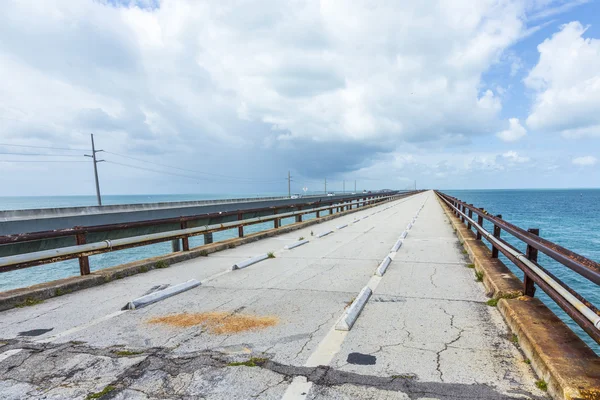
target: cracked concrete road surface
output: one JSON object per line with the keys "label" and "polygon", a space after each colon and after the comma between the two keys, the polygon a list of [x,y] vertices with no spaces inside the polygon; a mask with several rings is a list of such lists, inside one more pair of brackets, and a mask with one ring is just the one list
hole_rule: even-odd
{"label": "cracked concrete road surface", "polygon": [[[305,228],[157,270],[45,301],[41,304],[0,313],[0,399],[198,399],[546,399],[546,394],[535,387],[536,377],[516,345],[496,308],[487,306],[483,286],[476,281],[454,233],[432,191],[424,192]],[[138,310],[120,311],[127,302],[159,285],[171,285],[197,278],[203,285]],[[336,322],[367,283],[375,290],[350,331],[335,331]],[[423,204],[423,208],[382,279],[374,276],[376,269]],[[274,252],[275,257],[242,269],[231,271],[233,263],[267,252]],[[290,251],[283,247],[298,240],[301,236],[311,241]],[[169,316],[175,323],[150,323]],[[319,238],[315,235],[329,230],[335,233]],[[252,322],[270,320],[265,326]],[[340,230],[335,227],[345,223],[349,226]]]}

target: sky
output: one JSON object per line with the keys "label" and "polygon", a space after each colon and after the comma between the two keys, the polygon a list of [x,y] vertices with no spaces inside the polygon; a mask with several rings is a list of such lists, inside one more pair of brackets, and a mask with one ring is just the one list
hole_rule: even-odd
{"label": "sky", "polygon": [[291,192],[322,191],[327,178],[327,190],[358,189],[404,189],[412,187],[446,189],[533,188],[600,188],[600,18],[600,2],[580,0],[456,0],[390,1],[204,0],[4,0],[0,14],[0,196],[94,195],[94,178],[90,138],[93,133],[97,152],[101,191],[105,194],[260,193],[287,192],[287,171],[291,171]]}

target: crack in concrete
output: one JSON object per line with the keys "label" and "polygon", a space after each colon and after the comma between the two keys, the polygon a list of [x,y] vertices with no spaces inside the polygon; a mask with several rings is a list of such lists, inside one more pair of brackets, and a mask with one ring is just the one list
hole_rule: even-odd
{"label": "crack in concrete", "polygon": [[437,289],[438,287],[434,282],[433,277],[436,275],[437,271],[437,267],[434,266],[433,268],[433,272],[430,276],[429,279],[432,285]]}
{"label": "crack in concrete", "polygon": [[[425,395],[436,398],[453,399],[517,399],[522,397],[512,397],[484,384],[467,384],[436,382],[420,382],[414,379],[403,379],[396,376],[384,377],[360,374],[343,371],[328,366],[308,367],[288,365],[265,359],[256,362],[256,367],[273,372],[281,376],[277,382],[268,386],[252,397],[256,397],[277,386],[290,381],[295,377],[305,377],[309,382],[322,387],[340,386],[346,384],[406,393],[409,398],[414,400]],[[209,350],[174,355],[169,348],[148,348],[138,357],[142,358],[119,373],[109,384],[116,388],[103,398],[113,398],[125,390],[133,390],[141,392],[150,397],[175,398],[187,397],[183,393],[185,388],[174,389],[167,381],[160,385],[161,394],[152,392],[153,386],[143,390],[138,387],[147,373],[164,373],[167,380],[176,378],[181,374],[192,375],[195,371],[208,369],[249,368],[244,366],[230,366],[230,362],[235,359],[225,354]],[[37,365],[41,362],[66,365],[74,354],[86,354],[116,359],[120,358],[115,351],[120,348],[96,348],[85,345],[67,343],[59,345],[50,343],[35,344],[9,339],[8,347],[32,350],[25,358]],[[60,376],[52,373],[45,375],[31,368],[17,371],[13,368],[7,368],[6,360],[1,364],[5,370],[1,372],[2,380],[9,380],[35,386],[38,392],[30,395],[39,395],[42,384],[52,379],[61,379],[60,383],[52,383],[51,390],[65,384],[75,373]],[[529,393],[519,392],[533,399],[542,399]],[[460,339],[460,335],[448,344]],[[184,387],[190,386],[191,380]]]}
{"label": "crack in concrete", "polygon": [[304,350],[307,345],[312,341],[314,334],[316,334],[324,325],[329,324],[331,320],[335,318],[339,311],[335,310],[337,311],[332,312],[330,316],[327,320],[320,324],[318,326],[316,329],[309,333],[309,337],[301,348],[296,354],[293,359],[296,360]]}
{"label": "crack in concrete", "polygon": [[450,316],[450,327],[453,329],[458,329],[459,331],[458,335],[453,339],[450,342],[444,343],[444,348],[436,353],[436,371],[439,373],[441,382],[444,382],[443,376],[443,372],[441,368],[441,354],[446,351],[447,351],[450,346],[459,340],[460,340],[465,330],[464,328],[459,328],[454,326],[454,315],[449,313],[442,307],[439,308],[447,315]]}

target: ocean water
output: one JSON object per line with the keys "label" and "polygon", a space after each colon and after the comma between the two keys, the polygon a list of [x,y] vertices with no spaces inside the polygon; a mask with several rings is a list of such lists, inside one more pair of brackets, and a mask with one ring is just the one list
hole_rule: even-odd
{"label": "ocean water", "polygon": [[[0,274],[0,292],[73,276],[79,275],[79,268],[78,259],[65,261],[23,269]],[[138,247],[90,256],[90,270],[93,271],[147,258],[172,253],[170,241],[151,245]],[[96,205],[96,196],[48,196],[46,197],[0,197],[0,210],[59,207],[69,207],[91,205]],[[103,205],[118,204],[130,204],[156,202],[202,200],[232,198],[243,198],[277,196],[284,195],[280,193],[264,193],[256,195],[224,193],[203,195],[196,194],[182,195],[125,195],[103,196]],[[230,239],[238,236],[237,228],[213,233],[213,242]],[[254,233],[273,228],[273,222],[267,222],[243,227],[246,234]],[[196,247],[204,244],[203,235],[190,237],[190,247]],[[281,226],[294,223],[294,217],[281,219]],[[305,214],[302,219],[307,220],[315,218],[317,214]]]}
{"label": "ocean water", "polygon": [[[503,219],[524,229],[540,228],[540,236],[597,262],[600,262],[600,189],[571,189],[567,190],[448,190],[444,192],[466,202],[482,208],[494,215],[501,214]],[[600,287],[573,271],[540,252],[538,258],[539,263],[597,307],[600,307]],[[600,347],[551,299],[538,287],[534,296],[539,298],[576,332],[600,356]],[[526,245],[502,231],[503,238],[524,253]],[[522,271],[501,255],[501,259],[521,280],[523,276]],[[492,224],[485,222],[484,226],[488,231],[492,231]]]}
{"label": "ocean water", "polygon": [[[523,228],[539,228],[541,236],[595,261],[600,261],[600,189],[583,189],[579,190],[449,190],[445,192],[475,206],[484,208],[492,214],[502,214],[504,219]],[[80,274],[77,259],[39,266],[0,274],[0,291],[22,287]],[[171,252],[170,242],[156,244],[91,256],[89,261],[92,271]],[[0,210],[95,205],[95,196],[59,196],[53,197],[0,197]],[[540,253],[538,262],[598,307],[600,306],[600,291],[598,286],[544,255]],[[119,204],[252,197],[260,195],[222,193],[203,195],[143,195],[103,196],[103,204]],[[536,295],[556,313],[600,355],[600,347],[594,342],[546,295],[538,288]],[[214,233],[214,241],[229,239],[237,236],[237,229]],[[272,222],[245,227],[246,234],[272,228]],[[524,253],[526,246],[505,233],[505,238]],[[521,280],[523,273],[502,256],[500,257]],[[203,236],[190,238],[190,247],[203,245]],[[293,217],[282,221],[283,225],[293,223]],[[282,193],[263,193],[259,196],[274,196]],[[305,219],[315,218],[315,214],[307,215]],[[486,229],[491,229],[491,224],[485,223]]]}

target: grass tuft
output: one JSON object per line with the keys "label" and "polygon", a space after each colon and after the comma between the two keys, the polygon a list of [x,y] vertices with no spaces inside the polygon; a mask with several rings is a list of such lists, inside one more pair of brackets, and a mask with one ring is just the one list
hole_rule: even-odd
{"label": "grass tuft", "polygon": [[159,261],[155,264],[155,268],[160,269],[168,268],[170,266],[166,261],[162,260],[160,261]]}
{"label": "grass tuft", "polygon": [[234,243],[230,243],[229,245],[228,243],[228,248],[231,249],[236,248],[236,245]]}
{"label": "grass tuft", "polygon": [[477,282],[481,282],[483,281],[484,273],[479,271],[476,271],[475,274],[476,280]]}
{"label": "grass tuft", "polygon": [[486,303],[488,306],[495,307],[497,306],[499,299],[491,299],[486,302]]}
{"label": "grass tuft", "polygon": [[466,250],[462,250],[463,255],[464,254],[468,254],[468,251]]}
{"label": "grass tuft", "polygon": [[527,364],[531,364],[531,360],[529,359],[524,359],[524,362]]}
{"label": "grass tuft", "polygon": [[475,265],[471,263],[472,264],[467,264],[466,267],[469,268],[475,268]]}
{"label": "grass tuft", "polygon": [[208,252],[207,250],[203,250],[199,252],[199,255],[203,257],[207,257],[208,256]]}
{"label": "grass tuft", "polygon": [[275,252],[268,252],[267,254],[268,258],[276,258],[275,254],[273,253]]}
{"label": "grass tuft", "polygon": [[518,344],[518,336],[516,334],[512,334],[511,338],[510,339],[511,342],[516,344],[517,342]]}
{"label": "grass tuft", "polygon": [[261,366],[267,362],[269,360],[266,358],[259,358],[253,357],[249,359],[249,360],[241,362],[231,362],[226,365],[231,366],[245,366],[252,367]]}
{"label": "grass tuft", "polygon": [[547,383],[543,380],[539,380],[535,383],[538,388],[544,391],[547,391]]}
{"label": "grass tuft", "polygon": [[44,300],[32,298],[33,297],[27,297],[25,301],[19,304],[15,305],[15,307],[20,308],[31,306],[32,306],[43,303],[45,301]]}
{"label": "grass tuft", "polygon": [[303,238],[302,236],[298,238],[299,241],[304,240],[304,236]]}
{"label": "grass tuft", "polygon": [[94,393],[91,393],[87,396],[86,396],[85,400],[98,399],[107,394],[115,390],[116,388],[115,386],[109,385],[102,390],[102,391]]}
{"label": "grass tuft", "polygon": [[141,273],[145,273],[149,271],[149,268],[148,267],[144,265],[145,266],[141,266],[140,269],[140,271]]}

